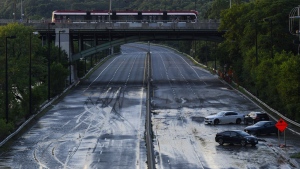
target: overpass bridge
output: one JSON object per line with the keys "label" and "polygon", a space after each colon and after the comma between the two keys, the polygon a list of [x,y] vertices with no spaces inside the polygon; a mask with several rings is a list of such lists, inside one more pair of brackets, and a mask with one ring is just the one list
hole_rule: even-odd
{"label": "overpass bridge", "polygon": [[[24,23],[20,23],[28,26],[32,26],[35,30],[39,32],[44,42],[48,42],[55,41],[55,45],[60,46],[68,55],[73,62],[79,59],[88,57],[101,51],[107,49],[113,49],[113,47],[132,42],[143,41],[159,41],[182,40],[198,40],[219,41],[223,40],[222,36],[226,31],[218,31],[219,21],[211,20],[203,20],[196,23],[172,22],[165,23],[161,22],[156,23],[154,22],[149,23],[147,22],[133,22],[111,23],[98,22],[98,23],[89,22],[67,23],[55,23],[39,21],[33,21]],[[0,20],[0,25],[6,24],[10,22],[4,22]],[[79,46],[76,49],[75,46]]]}
{"label": "overpass bridge", "polygon": [[[221,41],[223,40],[222,36],[226,31],[219,31],[218,29],[220,22],[213,20],[203,20],[196,23],[176,22],[119,22],[115,23],[95,22],[84,22],[70,23],[66,22],[62,23],[53,23],[40,20],[41,21],[20,22],[26,26],[31,26],[40,33],[42,39],[44,44],[50,44],[50,42],[55,41],[55,45],[60,46],[68,55],[71,62],[84,58],[90,57],[104,50],[110,49],[110,53],[113,53],[113,48],[127,43],[141,41],[159,41],[182,40],[196,40]],[[12,22],[0,20],[0,26]]]}

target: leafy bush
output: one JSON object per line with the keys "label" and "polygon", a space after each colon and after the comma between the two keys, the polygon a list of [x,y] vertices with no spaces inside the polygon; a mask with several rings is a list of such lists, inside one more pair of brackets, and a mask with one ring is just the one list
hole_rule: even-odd
{"label": "leafy bush", "polygon": [[1,141],[3,137],[4,138],[10,134],[14,129],[14,125],[11,123],[7,123],[6,125],[6,120],[4,119],[0,119],[0,139]]}

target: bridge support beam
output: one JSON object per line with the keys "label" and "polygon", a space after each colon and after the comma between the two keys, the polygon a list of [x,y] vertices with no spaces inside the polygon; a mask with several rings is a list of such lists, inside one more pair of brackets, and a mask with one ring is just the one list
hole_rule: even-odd
{"label": "bridge support beam", "polygon": [[[74,68],[75,68],[73,64],[72,57],[71,58],[72,54],[71,45],[72,45],[70,36],[70,32],[68,28],[56,28],[55,31],[55,45],[59,47],[64,51],[67,53],[69,64],[69,69],[70,71],[69,76],[66,80],[66,85],[68,85],[72,83],[77,79],[76,74]],[[60,55],[59,53],[58,55]]]}

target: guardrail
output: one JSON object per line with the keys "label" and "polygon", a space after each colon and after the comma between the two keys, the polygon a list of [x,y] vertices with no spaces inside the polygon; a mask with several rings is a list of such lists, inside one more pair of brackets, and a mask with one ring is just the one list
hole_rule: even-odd
{"label": "guardrail", "polygon": [[253,93],[251,93],[245,89],[241,87],[239,87],[243,89],[243,91],[247,93],[247,95],[251,96],[251,98],[255,99],[257,103],[258,102],[259,103],[268,109],[275,114],[276,114],[283,119],[292,124],[300,128],[300,124],[286,117],[285,116],[274,109],[270,107],[265,103],[263,102],[259,99],[253,95],[251,94]]}

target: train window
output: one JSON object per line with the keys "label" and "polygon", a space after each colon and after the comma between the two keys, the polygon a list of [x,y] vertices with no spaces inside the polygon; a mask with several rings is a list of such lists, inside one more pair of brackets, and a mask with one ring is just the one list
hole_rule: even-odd
{"label": "train window", "polygon": [[187,16],[187,22],[190,22],[191,21],[191,17],[189,16]]}
{"label": "train window", "polygon": [[162,21],[163,20],[163,16],[157,16],[157,20]]}
{"label": "train window", "polygon": [[153,17],[153,21],[154,23],[157,19],[157,16],[152,16]]}
{"label": "train window", "polygon": [[[98,19],[94,19],[97,20],[98,22],[102,22],[102,16],[97,16]],[[96,16],[95,15],[95,17],[96,17]]]}
{"label": "train window", "polygon": [[[145,15],[143,16],[142,17],[142,21],[145,22],[149,21],[149,16]],[[150,15],[150,17],[151,17],[151,16]]]}
{"label": "train window", "polygon": [[127,22],[131,22],[136,20],[135,16],[134,15],[130,16],[132,15],[117,15],[116,21]]}

